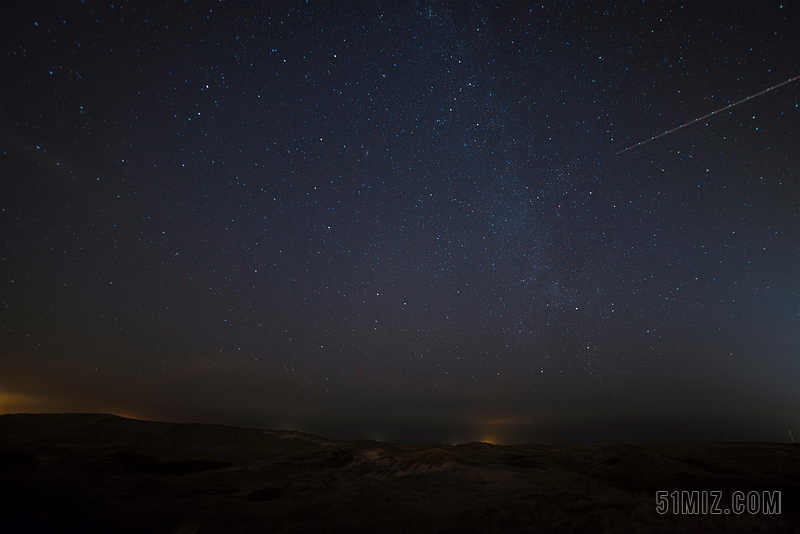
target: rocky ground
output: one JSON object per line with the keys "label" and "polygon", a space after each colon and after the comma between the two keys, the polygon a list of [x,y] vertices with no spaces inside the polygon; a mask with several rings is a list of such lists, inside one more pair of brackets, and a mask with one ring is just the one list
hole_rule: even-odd
{"label": "rocky ground", "polygon": [[[770,443],[648,443],[611,446],[495,445],[485,443],[416,445],[362,440],[338,440],[292,431],[246,429],[216,425],[158,423],[102,414],[16,414],[0,416],[0,531],[9,532],[289,533],[294,532],[400,533],[569,532],[800,532],[800,445]],[[734,492],[780,492],[780,514],[729,512]],[[720,513],[675,514],[674,491],[721,492]],[[666,514],[656,512],[656,490],[668,491]]]}

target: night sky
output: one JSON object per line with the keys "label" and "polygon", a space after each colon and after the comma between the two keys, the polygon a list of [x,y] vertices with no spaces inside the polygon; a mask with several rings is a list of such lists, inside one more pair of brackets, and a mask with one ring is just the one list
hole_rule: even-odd
{"label": "night sky", "polygon": [[338,437],[400,441],[606,443],[653,440],[770,440],[800,436],[800,79],[619,155],[623,149],[800,75],[800,2],[490,3],[442,2],[113,2],[0,3],[1,251],[0,412],[106,412],[154,420],[295,429]]}

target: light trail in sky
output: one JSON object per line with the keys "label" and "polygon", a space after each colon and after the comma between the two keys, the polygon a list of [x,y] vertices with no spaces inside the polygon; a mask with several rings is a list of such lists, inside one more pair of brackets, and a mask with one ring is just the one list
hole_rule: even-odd
{"label": "light trail in sky", "polygon": [[795,77],[761,91],[715,111],[669,130],[638,143],[623,149],[616,153],[617,156],[622,153],[645,144],[697,122],[708,118],[714,115],[729,109],[742,103],[746,102],[800,78],[800,76],[795,76]]}

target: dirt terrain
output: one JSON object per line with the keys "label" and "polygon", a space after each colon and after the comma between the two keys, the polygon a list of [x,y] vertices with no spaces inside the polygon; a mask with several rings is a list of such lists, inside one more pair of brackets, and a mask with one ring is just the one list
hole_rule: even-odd
{"label": "dirt terrain", "polygon": [[[610,446],[534,445],[499,446],[485,443],[416,445],[365,440],[339,440],[293,431],[247,429],[217,425],[164,423],[134,420],[106,414],[16,414],[0,416],[0,530],[4,532],[235,533],[340,532],[344,533],[625,532],[800,532],[800,445],[770,443],[646,443]],[[656,512],[656,491],[721,491],[720,510],[730,509],[734,492],[781,492],[781,513],[674,514],[672,499],[666,514]]]}

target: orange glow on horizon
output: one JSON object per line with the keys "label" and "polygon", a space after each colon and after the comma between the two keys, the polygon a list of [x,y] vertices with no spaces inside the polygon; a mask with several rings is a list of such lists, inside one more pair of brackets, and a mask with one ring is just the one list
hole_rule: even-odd
{"label": "orange glow on horizon", "polygon": [[0,414],[13,413],[39,413],[52,411],[55,408],[50,400],[40,397],[29,395],[0,391]]}
{"label": "orange glow on horizon", "polygon": [[116,407],[100,406],[95,401],[89,404],[74,400],[66,400],[55,397],[49,397],[17,393],[0,390],[0,414],[31,413],[106,413],[131,419],[146,420],[156,420],[143,412],[131,407]]}

